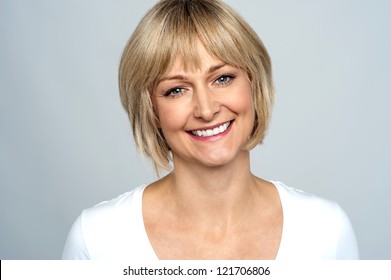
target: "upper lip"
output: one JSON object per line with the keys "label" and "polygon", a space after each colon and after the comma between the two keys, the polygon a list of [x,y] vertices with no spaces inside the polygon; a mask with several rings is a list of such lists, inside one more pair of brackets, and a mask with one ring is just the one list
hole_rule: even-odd
{"label": "upper lip", "polygon": [[188,132],[200,130],[205,130],[217,128],[221,126],[222,125],[226,124],[228,122],[232,123],[233,121],[234,120],[229,120],[224,122],[223,122],[213,125],[205,127],[199,128],[188,130]]}

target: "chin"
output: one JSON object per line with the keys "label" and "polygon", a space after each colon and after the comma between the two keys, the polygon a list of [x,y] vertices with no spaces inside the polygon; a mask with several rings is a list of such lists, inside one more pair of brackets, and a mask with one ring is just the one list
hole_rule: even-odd
{"label": "chin", "polygon": [[210,154],[207,158],[204,158],[201,162],[200,160],[201,164],[202,164],[209,167],[215,167],[224,166],[234,161],[236,156],[231,153],[220,153],[217,155]]}

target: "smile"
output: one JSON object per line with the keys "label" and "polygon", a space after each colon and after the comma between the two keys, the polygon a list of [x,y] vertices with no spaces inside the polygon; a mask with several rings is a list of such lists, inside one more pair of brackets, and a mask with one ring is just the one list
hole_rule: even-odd
{"label": "smile", "polygon": [[217,135],[222,133],[226,131],[230,125],[231,125],[232,121],[228,121],[228,122],[216,127],[204,130],[194,130],[190,131],[194,136],[203,137],[208,137]]}

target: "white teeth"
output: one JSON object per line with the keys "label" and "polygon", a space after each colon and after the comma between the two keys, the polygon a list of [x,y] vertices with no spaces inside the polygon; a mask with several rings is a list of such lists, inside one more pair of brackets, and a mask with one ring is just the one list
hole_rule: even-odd
{"label": "white teeth", "polygon": [[227,129],[231,123],[230,121],[224,124],[219,126],[212,129],[202,130],[195,130],[191,131],[193,135],[201,137],[205,137],[212,136],[222,133],[227,130]]}

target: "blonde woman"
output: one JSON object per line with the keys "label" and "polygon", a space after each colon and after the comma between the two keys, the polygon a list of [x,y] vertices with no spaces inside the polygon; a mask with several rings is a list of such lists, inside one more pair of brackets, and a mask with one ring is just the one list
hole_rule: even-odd
{"label": "blonde woman", "polygon": [[250,151],[263,140],[269,123],[274,95],[271,64],[267,51],[256,33],[236,12],[220,1],[206,0],[164,0],[157,3],[143,18],[132,35],[123,53],[119,73],[120,94],[123,105],[129,116],[136,143],[141,152],[151,158],[156,170],[168,169],[168,175],[150,184],[140,186],[114,199],[84,210],[71,229],[63,254],[63,259],[116,259],[137,260],[180,259],[358,259],[356,240],[349,219],[336,203],[288,187],[280,182],[270,182],[257,177],[250,171]]}

